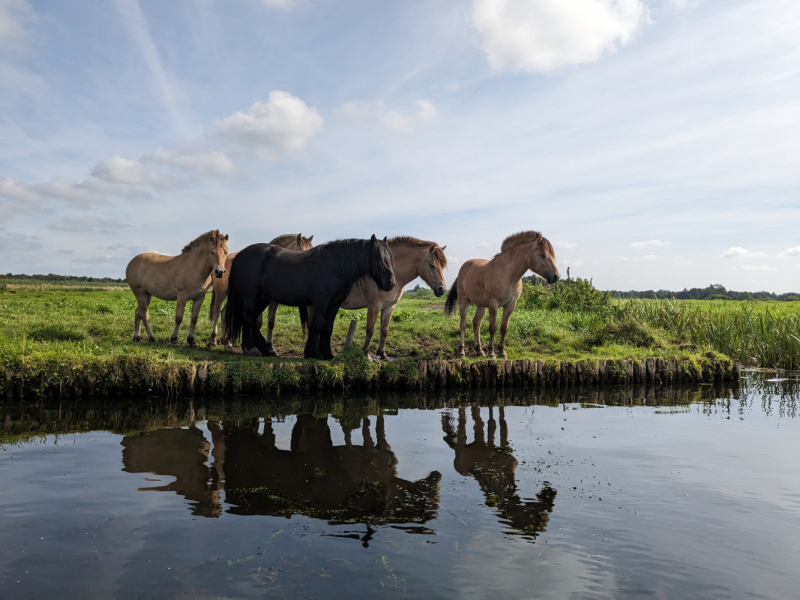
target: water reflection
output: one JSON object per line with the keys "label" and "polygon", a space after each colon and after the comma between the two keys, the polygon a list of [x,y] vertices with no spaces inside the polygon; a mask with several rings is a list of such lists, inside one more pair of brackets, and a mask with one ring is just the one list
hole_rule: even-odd
{"label": "water reflection", "polygon": [[486,505],[497,508],[503,524],[510,528],[510,533],[520,533],[528,539],[534,539],[538,531],[544,531],[553,507],[556,492],[546,481],[534,499],[522,500],[518,494],[515,472],[518,465],[508,441],[508,428],[503,407],[498,407],[500,426],[500,446],[494,445],[497,423],[494,418],[494,408],[490,406],[487,433],[478,405],[474,404],[470,409],[473,422],[474,440],[467,444],[467,423],[466,408],[457,409],[457,425],[452,417],[452,413],[443,413],[442,418],[442,427],[445,434],[444,440],[455,452],[454,467],[459,474],[476,478],[486,499]]}
{"label": "water reflection", "polygon": [[[361,424],[362,445],[353,444],[350,430],[343,426],[345,444],[334,446],[327,417],[302,414],[296,417],[289,451],[277,448],[271,419],[253,420],[246,426],[224,421],[208,423],[213,447],[197,427],[163,430],[125,437],[122,442],[124,471],[172,476],[177,479],[168,485],[140,488],[141,491],[174,491],[189,500],[194,515],[217,518],[223,511],[219,493],[224,490],[228,513],[240,515],[290,516],[297,514],[326,520],[332,524],[352,523],[383,524],[423,524],[435,518],[439,503],[440,472],[434,471],[420,481],[408,481],[397,476],[397,458],[386,439],[384,417],[380,413],[375,419],[374,436],[369,417],[364,417]],[[409,528],[410,532],[426,533],[425,528]],[[209,454],[214,461],[208,465]]]}

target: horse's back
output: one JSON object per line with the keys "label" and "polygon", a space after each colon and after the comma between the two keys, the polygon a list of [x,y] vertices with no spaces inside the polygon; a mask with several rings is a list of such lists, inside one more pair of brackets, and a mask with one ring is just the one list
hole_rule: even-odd
{"label": "horse's back", "polygon": [[138,285],[144,285],[147,280],[151,278],[154,271],[159,271],[163,269],[163,265],[176,257],[151,252],[136,255],[128,264],[126,268],[126,280],[131,287]]}

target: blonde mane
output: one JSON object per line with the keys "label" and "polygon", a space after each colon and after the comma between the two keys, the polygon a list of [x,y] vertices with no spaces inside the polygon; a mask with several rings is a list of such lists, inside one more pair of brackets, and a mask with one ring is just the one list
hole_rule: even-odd
{"label": "blonde mane", "polygon": [[191,251],[203,245],[212,240],[216,236],[220,236],[219,230],[211,230],[202,234],[187,244],[181,251],[181,253],[186,253]]}
{"label": "blonde mane", "polygon": [[416,246],[426,246],[431,248],[431,258],[443,268],[447,267],[447,260],[443,250],[439,245],[434,242],[421,240],[417,238],[409,236],[399,236],[397,237],[389,238],[387,242],[392,243]]}
{"label": "blonde mane", "polygon": [[520,245],[533,242],[538,242],[542,244],[546,252],[551,255],[555,255],[554,250],[550,242],[539,232],[531,230],[532,231],[525,231],[510,235],[503,242],[501,246],[501,253],[509,251]]}

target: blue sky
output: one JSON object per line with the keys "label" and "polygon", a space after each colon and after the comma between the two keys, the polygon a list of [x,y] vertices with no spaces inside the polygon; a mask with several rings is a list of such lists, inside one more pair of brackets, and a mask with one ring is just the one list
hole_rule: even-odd
{"label": "blue sky", "polygon": [[785,0],[519,0],[352,2],[344,0],[116,0],[102,3],[0,0],[0,271],[121,276],[132,255],[151,250],[172,254],[201,232],[215,227],[230,235],[233,250],[292,231],[314,236],[315,242],[344,237],[411,235],[447,244],[450,282],[464,259],[493,256],[505,236],[524,229],[538,229],[555,244],[560,268],[609,289],[683,288],[718,283],[737,290],[799,291],[800,281],[800,2]]}

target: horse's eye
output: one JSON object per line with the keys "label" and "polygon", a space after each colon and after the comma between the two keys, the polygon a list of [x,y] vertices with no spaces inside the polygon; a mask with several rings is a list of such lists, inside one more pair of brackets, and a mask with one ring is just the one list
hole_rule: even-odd
{"label": "horse's eye", "polygon": [[429,267],[432,269],[435,269],[435,266],[434,265],[429,263]]}

